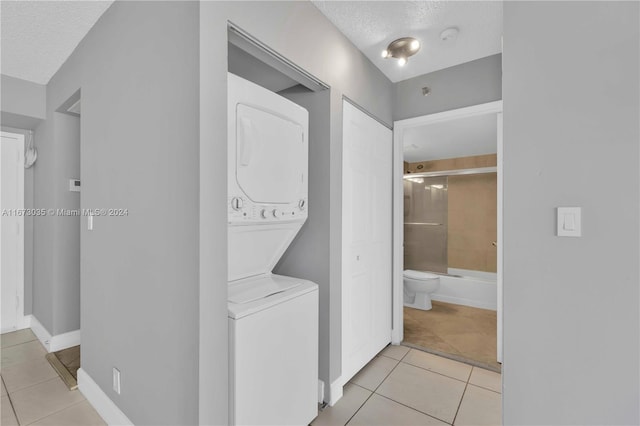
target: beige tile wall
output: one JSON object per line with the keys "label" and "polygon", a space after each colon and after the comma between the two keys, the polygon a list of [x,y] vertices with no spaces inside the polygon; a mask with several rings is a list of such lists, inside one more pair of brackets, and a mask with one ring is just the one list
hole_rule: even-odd
{"label": "beige tile wall", "polygon": [[493,173],[470,175],[448,176],[448,267],[490,272],[496,272],[497,262],[497,248],[491,244],[497,239],[497,173]]}

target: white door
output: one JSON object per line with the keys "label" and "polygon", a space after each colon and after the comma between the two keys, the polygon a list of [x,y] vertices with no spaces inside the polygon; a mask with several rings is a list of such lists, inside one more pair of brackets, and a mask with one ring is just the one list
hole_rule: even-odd
{"label": "white door", "polygon": [[342,249],[342,381],[344,384],[375,356],[391,339],[392,277],[392,131],[345,101],[343,105],[343,161],[342,230],[343,234]]}
{"label": "white door", "polygon": [[24,208],[24,139],[23,135],[2,132],[0,147],[0,192],[0,223],[0,277],[1,299],[1,323],[0,328],[2,333],[15,330],[20,326],[23,317],[24,275],[24,217],[18,213]]}

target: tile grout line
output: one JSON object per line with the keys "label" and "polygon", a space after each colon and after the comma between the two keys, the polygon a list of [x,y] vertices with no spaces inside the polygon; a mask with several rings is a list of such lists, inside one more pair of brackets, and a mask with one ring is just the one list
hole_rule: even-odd
{"label": "tile grout line", "polygon": [[[417,366],[413,366],[413,365],[403,361],[406,356],[411,352],[411,348],[402,358],[401,360],[397,360],[398,362],[394,367],[385,377],[372,393],[372,395],[375,394],[392,401],[397,403],[410,409],[418,412],[443,422],[449,424],[449,423],[441,419],[417,409],[413,407],[411,407],[393,399],[381,394],[378,394],[377,391],[379,388],[399,365],[402,364],[409,365],[418,368],[422,368]],[[431,370],[422,369],[426,371],[430,371]],[[451,377],[441,375],[448,378]],[[367,400],[372,396],[370,395]],[[357,410],[359,411],[362,406]]]}
{"label": "tile grout line", "polygon": [[[367,390],[371,392],[371,393],[363,403],[355,412],[347,421],[345,424],[345,426],[353,419],[371,397],[373,394],[380,395],[375,392],[396,368],[401,362],[401,360],[397,360],[393,358],[385,356],[385,358],[392,359],[395,361],[398,361],[394,367],[389,372],[375,389],[372,391],[356,384],[352,383],[353,384]],[[383,356],[385,355],[379,354]]]}
{"label": "tile grout line", "polygon": [[462,363],[475,367],[501,374],[501,366],[498,368],[487,363],[482,361],[472,359],[463,355],[462,353],[455,354],[446,352],[407,342],[407,347],[426,353],[443,358]]}
{"label": "tile grout line", "polygon": [[[348,424],[357,414],[371,397],[375,392],[371,392],[369,396],[363,402],[358,408],[347,420],[344,424],[344,426],[348,425]],[[367,390],[369,389],[367,389],[355,384],[356,383],[352,383],[352,384],[360,387]]]}
{"label": "tile grout line", "polygon": [[[66,410],[79,404],[86,401],[86,399],[77,402],[75,402],[59,410],[53,412],[35,420],[23,426],[28,426],[54,415]],[[68,392],[72,392],[74,391],[70,391]]]}
{"label": "tile grout line", "polygon": [[502,397],[502,393],[486,387],[478,385],[474,383],[469,382],[468,384],[471,386],[476,387],[480,389],[488,391],[499,395]]}
{"label": "tile grout line", "polygon": [[[450,376],[447,375],[433,370],[409,363],[404,361],[399,361],[407,365],[418,368],[445,377],[465,383],[467,383],[469,378],[466,381]],[[473,369],[469,372],[469,376],[470,378],[471,372],[473,370],[474,366],[467,364],[464,365],[469,365]],[[441,357],[441,358],[448,359],[448,358]],[[458,362],[460,361],[455,361]]]}
{"label": "tile grout line", "polygon": [[458,405],[458,407],[455,414],[451,424],[454,425],[455,425],[455,420],[456,420],[459,413],[460,408],[462,404],[462,402],[466,393],[466,391],[469,385],[469,381],[468,380],[470,379],[473,369],[472,367],[472,371],[470,373],[466,383]]}
{"label": "tile grout line", "polygon": [[[459,409],[470,378],[474,367],[470,370],[468,377],[466,382],[446,375],[442,374],[417,366],[408,363],[401,360],[396,365],[390,372],[376,389],[373,393],[397,403],[408,408],[443,422],[447,424],[453,425]],[[401,363],[433,373],[451,379],[455,380],[459,382],[465,383],[465,387],[461,396],[454,418],[450,424],[448,422],[440,418],[433,416],[433,415],[417,409],[394,399],[378,393],[376,391],[388,377]],[[409,354],[410,350],[405,355],[402,359],[403,359]]]}
{"label": "tile grout line", "polygon": [[19,419],[18,421],[17,413],[14,406],[8,390],[5,383],[4,382],[4,378],[0,376],[1,378],[2,384],[7,392],[7,395],[6,395],[9,401],[14,417],[18,423],[19,425]]}
{"label": "tile grout line", "polygon": [[411,410],[427,416],[447,424],[450,425],[452,424],[440,418],[436,417],[432,414],[430,414],[405,404],[387,396],[381,394],[375,393],[377,395],[381,397],[389,400],[405,407]]}
{"label": "tile grout line", "polygon": [[[56,376],[41,381],[22,388],[16,390],[11,392],[13,394],[21,392],[25,390],[30,389],[34,387],[53,380],[57,378],[61,380],[59,374],[58,376],[56,372]],[[7,388],[7,392],[8,396],[10,394],[8,389]],[[6,384],[5,387],[6,389]]]}

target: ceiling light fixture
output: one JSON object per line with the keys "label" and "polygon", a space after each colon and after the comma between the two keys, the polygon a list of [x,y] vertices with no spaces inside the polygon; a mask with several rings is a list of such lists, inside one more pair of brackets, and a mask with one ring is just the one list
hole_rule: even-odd
{"label": "ceiling light fixture", "polygon": [[398,59],[398,66],[404,66],[407,62],[409,57],[415,55],[420,49],[420,42],[416,39],[412,37],[404,37],[393,41],[388,45],[387,49],[383,50],[381,56],[386,59],[390,58],[394,58]]}

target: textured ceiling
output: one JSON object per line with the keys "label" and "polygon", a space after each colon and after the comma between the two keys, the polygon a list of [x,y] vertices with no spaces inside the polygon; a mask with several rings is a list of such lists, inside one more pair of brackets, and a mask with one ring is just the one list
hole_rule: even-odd
{"label": "textured ceiling", "polygon": [[1,54],[0,73],[41,84],[47,84],[50,79],[66,60],[102,14],[111,5],[112,1],[29,1],[25,0],[13,1],[1,0],[0,5],[0,25]]}
{"label": "textured ceiling", "polygon": [[[501,52],[502,18],[502,1],[317,1],[313,0],[314,5],[373,62],[391,81],[395,82],[495,54]],[[381,59],[381,53],[391,41],[404,36],[417,37],[423,46],[418,54],[410,58],[408,64],[400,68],[395,59]],[[455,40],[441,41],[439,35],[447,27],[457,27],[460,33]]]}
{"label": "textured ceiling", "polygon": [[441,122],[419,127],[405,129],[403,136],[404,160],[408,162],[416,162],[497,153],[497,115],[492,113]]}

